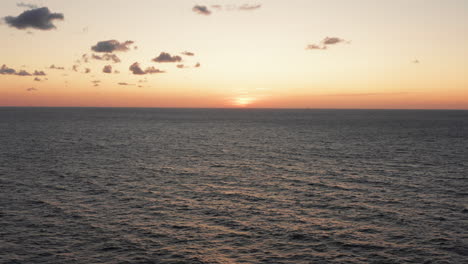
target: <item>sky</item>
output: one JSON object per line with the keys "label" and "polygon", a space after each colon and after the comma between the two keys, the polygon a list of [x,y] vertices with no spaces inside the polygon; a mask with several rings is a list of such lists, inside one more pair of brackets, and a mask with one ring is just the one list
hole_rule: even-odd
{"label": "sky", "polygon": [[0,106],[160,107],[247,108],[360,108],[383,109],[468,109],[468,0],[257,0],[164,0],[86,0],[74,1],[52,0],[36,0],[24,1],[2,0],[0,4]]}

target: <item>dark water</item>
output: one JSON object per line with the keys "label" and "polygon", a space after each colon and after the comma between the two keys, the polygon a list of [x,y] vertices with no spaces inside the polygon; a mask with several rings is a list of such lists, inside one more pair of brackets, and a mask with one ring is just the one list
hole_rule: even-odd
{"label": "dark water", "polygon": [[468,111],[272,110],[236,110],[0,108],[0,263],[468,263]]}

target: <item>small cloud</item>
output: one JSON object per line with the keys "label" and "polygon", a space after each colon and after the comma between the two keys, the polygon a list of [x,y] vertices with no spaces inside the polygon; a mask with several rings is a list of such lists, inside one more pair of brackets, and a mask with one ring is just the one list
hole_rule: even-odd
{"label": "small cloud", "polygon": [[104,67],[102,71],[104,73],[112,73],[112,66],[111,65],[108,65],[104,66]]}
{"label": "small cloud", "polygon": [[78,69],[79,65],[73,65],[72,68],[73,71],[78,72]]}
{"label": "small cloud", "polygon": [[131,45],[135,42],[133,41],[127,41],[120,43],[119,41],[115,40],[109,40],[105,41],[101,41],[99,42],[95,45],[91,47],[91,51],[92,50],[96,52],[111,53],[115,51],[127,51],[130,49],[130,45]]}
{"label": "small cloud", "polygon": [[203,15],[210,15],[212,12],[205,6],[197,5],[193,7],[192,10],[193,11],[196,13]]}
{"label": "small cloud", "polygon": [[63,70],[66,68],[62,67],[56,66],[53,64],[48,68],[51,69],[59,70]]}
{"label": "small cloud", "polygon": [[261,4],[253,5],[244,4],[244,5],[238,7],[238,10],[245,11],[250,11],[255,10],[261,8],[262,5]]}
{"label": "small cloud", "polygon": [[23,7],[31,9],[37,9],[38,7],[37,5],[33,4],[20,2],[20,3],[15,4],[18,6],[16,7]]}
{"label": "small cloud", "polygon": [[37,91],[39,90],[33,87],[30,88],[27,88],[26,91],[30,92]]}
{"label": "small cloud", "polygon": [[91,72],[91,69],[89,68],[85,68],[85,72],[83,73],[87,74]]}
{"label": "small cloud", "polygon": [[164,73],[166,72],[161,70],[154,68],[156,67],[149,67],[144,71],[148,74]]}
{"label": "small cloud", "polygon": [[35,76],[34,81],[40,82],[42,80],[40,78],[36,77]]}
{"label": "small cloud", "polygon": [[94,83],[93,84],[93,86],[97,87],[97,85],[98,87],[101,82],[100,80],[95,80],[90,82]]}
{"label": "small cloud", "polygon": [[195,54],[191,52],[185,51],[181,53],[182,55],[189,56],[194,56]]}
{"label": "small cloud", "polygon": [[43,71],[39,71],[35,70],[33,74],[35,76],[46,76],[46,73]]}
{"label": "small cloud", "polygon": [[349,43],[349,41],[336,37],[327,37],[323,39],[321,43],[322,45],[313,44],[309,44],[306,48],[308,50],[324,50],[328,49],[328,46],[333,45],[335,45],[341,43]]}
{"label": "small cloud", "polygon": [[414,64],[418,64],[421,62],[417,59],[416,59],[411,62]]}
{"label": "small cloud", "polygon": [[309,44],[306,48],[306,49],[311,50],[319,50],[326,49],[326,46],[321,46],[314,44]]}
{"label": "small cloud", "polygon": [[201,64],[200,63],[196,63],[194,67],[197,68],[201,67]]}
{"label": "small cloud", "polygon": [[89,56],[87,54],[83,54],[82,57],[82,59],[84,63],[88,63],[89,61]]}
{"label": "small cloud", "polygon": [[155,74],[158,73],[165,73],[165,71],[160,70],[153,67],[148,67],[144,72],[143,70],[140,66],[138,62],[134,62],[129,68],[130,71],[135,75]]}
{"label": "small cloud", "polygon": [[179,64],[178,63],[177,68],[184,68],[184,64]]}
{"label": "small cloud", "polygon": [[119,82],[118,85],[125,86],[132,86],[135,84],[131,84],[124,82]]}
{"label": "small cloud", "polygon": [[92,58],[96,60],[111,61],[115,62],[113,63],[117,63],[121,62],[120,58],[117,55],[113,54],[105,53],[105,54],[101,56],[94,54],[92,54]]}
{"label": "small cloud", "polygon": [[211,5],[211,6],[213,9],[222,10],[223,7],[220,5]]}
{"label": "small cloud", "polygon": [[178,62],[182,61],[182,58],[179,56],[175,56],[177,55],[171,56],[170,54],[165,52],[161,52],[159,56],[153,59],[152,61],[160,63],[169,63]]}
{"label": "small cloud", "polygon": [[345,40],[340,38],[334,37],[327,37],[321,42],[325,45],[333,45],[341,43],[346,42]]}
{"label": "small cloud", "polygon": [[12,16],[8,16],[3,19],[9,26],[17,29],[21,29],[32,28],[42,30],[49,30],[57,28],[52,22],[55,20],[64,20],[64,15],[60,13],[51,13],[47,7],[41,7],[43,8],[38,8],[25,11],[16,17]]}

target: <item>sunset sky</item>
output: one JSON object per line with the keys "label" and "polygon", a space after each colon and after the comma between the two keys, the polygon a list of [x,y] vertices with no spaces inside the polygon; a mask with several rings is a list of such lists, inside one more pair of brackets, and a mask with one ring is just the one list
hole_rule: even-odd
{"label": "sunset sky", "polygon": [[0,33],[2,44],[0,51],[0,106],[193,107],[312,108],[351,108],[468,109],[468,0],[259,0],[175,0],[171,1],[153,0],[84,0],[76,1],[48,0],[26,1],[2,0],[0,4]]}

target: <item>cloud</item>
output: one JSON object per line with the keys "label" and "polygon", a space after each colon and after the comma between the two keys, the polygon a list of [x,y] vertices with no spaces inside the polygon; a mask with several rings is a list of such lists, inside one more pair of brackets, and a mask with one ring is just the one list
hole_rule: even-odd
{"label": "cloud", "polygon": [[36,77],[35,76],[34,81],[36,81],[40,82],[42,80],[40,78]]}
{"label": "cloud", "polygon": [[149,67],[144,71],[140,66],[138,62],[134,62],[129,68],[130,71],[135,75],[155,74],[158,73],[165,73],[165,71],[160,70],[153,67]]}
{"label": "cloud", "polygon": [[306,49],[311,50],[317,50],[326,49],[326,46],[321,46],[314,44],[309,44],[306,48]]}
{"label": "cloud", "polygon": [[0,69],[0,74],[7,75],[12,75],[16,74],[16,70],[15,70],[11,68],[8,68],[4,63]]}
{"label": "cloud", "polygon": [[211,5],[211,7],[215,9],[220,10],[223,8],[221,5]]}
{"label": "cloud", "polygon": [[39,90],[33,87],[29,88],[27,88],[26,91],[31,92]]}
{"label": "cloud", "polygon": [[201,15],[211,15],[212,12],[205,6],[204,6],[197,5],[192,8],[192,11]]}
{"label": "cloud", "polygon": [[135,42],[133,41],[127,41],[120,43],[119,41],[115,40],[109,40],[105,41],[101,41],[99,42],[95,45],[91,47],[91,50],[98,52],[111,53],[115,51],[127,51],[130,49],[130,45],[131,45]]}
{"label": "cloud", "polygon": [[42,71],[34,71],[32,74],[24,70],[17,71],[14,69],[7,67],[4,63],[0,69],[0,74],[3,75],[8,75],[27,76],[45,76],[46,74]]}
{"label": "cloud", "polygon": [[104,67],[102,71],[104,73],[112,73],[112,66],[111,65],[108,65],[104,66]]}
{"label": "cloud", "polygon": [[179,56],[173,55],[175,56],[171,56],[169,53],[161,52],[159,56],[153,59],[152,61],[160,63],[169,63],[178,62],[182,61],[182,58]]}
{"label": "cloud", "polygon": [[18,8],[19,7],[25,7],[31,9],[37,9],[38,7],[37,5],[33,4],[25,3],[21,2],[16,4]]}
{"label": "cloud", "polygon": [[63,70],[66,68],[63,67],[55,66],[53,63],[49,68],[50,69]]}
{"label": "cloud", "polygon": [[161,73],[165,73],[166,72],[161,70],[154,68],[156,67],[148,67],[145,71],[146,73],[151,74]]}
{"label": "cloud", "polygon": [[310,44],[305,48],[308,50],[325,50],[331,45],[335,45],[341,43],[349,43],[349,41],[336,37],[326,37],[321,41],[321,45],[314,44]]}
{"label": "cloud", "polygon": [[334,37],[327,37],[321,42],[325,45],[333,45],[345,42],[345,40],[340,38]]}
{"label": "cloud", "polygon": [[77,72],[78,70],[79,65],[73,65],[72,68],[73,71]]}
{"label": "cloud", "polygon": [[83,73],[87,74],[91,72],[91,69],[89,68],[85,68],[85,72]]}
{"label": "cloud", "polygon": [[421,62],[417,59],[416,59],[411,62],[414,64],[418,64]]}
{"label": "cloud", "polygon": [[92,58],[96,60],[111,61],[115,62],[113,63],[117,63],[121,62],[120,58],[117,55],[113,54],[105,53],[105,54],[101,56],[94,54],[92,54]]}
{"label": "cloud", "polygon": [[192,56],[196,55],[192,52],[185,51],[181,53],[183,55],[188,56]]}
{"label": "cloud", "polygon": [[97,85],[98,87],[101,82],[100,80],[95,80],[90,82],[94,83],[93,84],[93,86],[97,87]]}
{"label": "cloud", "polygon": [[51,13],[47,7],[43,7],[41,8],[33,9],[25,11],[16,17],[8,16],[4,18],[5,22],[11,27],[15,28],[20,29],[32,28],[42,30],[49,30],[57,28],[52,22],[55,20],[64,20],[64,15],[60,13]]}
{"label": "cloud", "polygon": [[39,71],[35,70],[33,74],[35,76],[46,76],[46,73],[43,71]]}
{"label": "cloud", "polygon": [[119,82],[118,85],[125,86],[134,86],[134,84],[132,84],[124,82]]}
{"label": "cloud", "polygon": [[245,11],[250,11],[255,10],[261,8],[262,5],[261,4],[253,5],[244,4],[244,5],[238,7],[238,10]]}
{"label": "cloud", "polygon": [[178,63],[177,68],[184,68],[184,64],[179,64]]}
{"label": "cloud", "polygon": [[196,63],[194,67],[197,68],[201,67],[201,64],[200,63]]}
{"label": "cloud", "polygon": [[83,54],[82,57],[82,59],[84,63],[88,63],[89,61],[89,56],[87,54]]}

